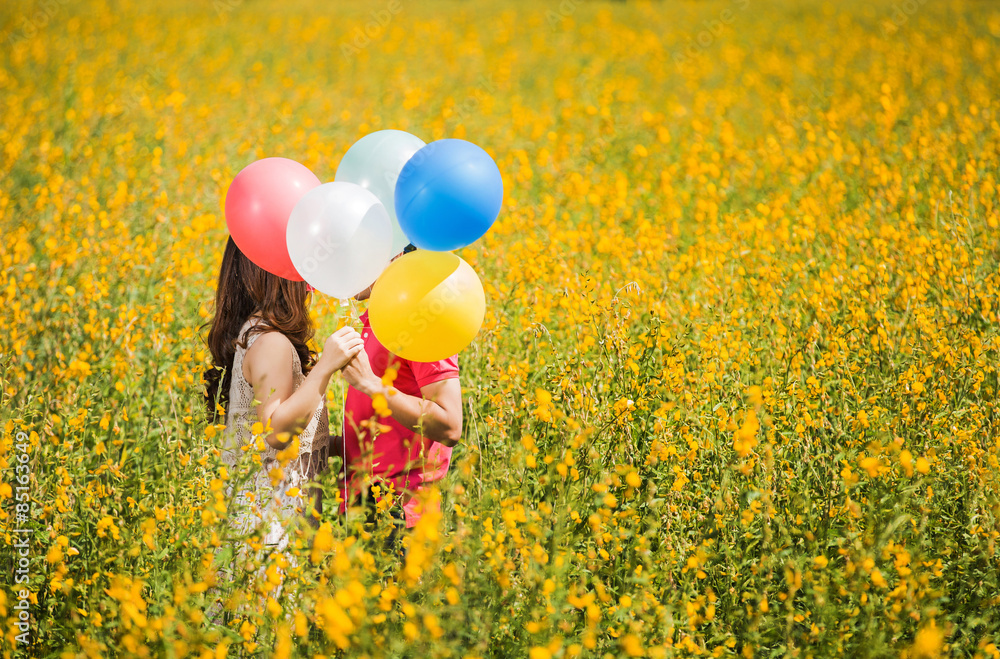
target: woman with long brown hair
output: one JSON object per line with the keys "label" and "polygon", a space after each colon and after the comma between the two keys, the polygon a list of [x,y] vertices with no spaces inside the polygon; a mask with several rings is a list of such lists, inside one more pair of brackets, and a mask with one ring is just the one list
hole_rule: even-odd
{"label": "woman with long brown hair", "polygon": [[[325,392],[332,376],[341,369],[361,350],[364,342],[356,330],[344,327],[328,337],[318,360],[307,344],[314,334],[308,312],[309,288],[305,282],[288,280],[269,273],[248,260],[230,236],[223,255],[215,301],[215,312],[207,339],[214,365],[205,374],[208,417],[216,421],[224,412],[226,425],[223,461],[232,468],[241,460],[252,460],[256,452],[261,458],[254,477],[235,495],[240,505],[230,523],[238,534],[250,533],[259,521],[265,520],[263,543],[280,550],[288,544],[288,528],[303,500],[287,495],[290,489],[304,486],[324,468],[330,444]],[[298,456],[281,469],[277,455],[298,436]],[[252,426],[259,421],[266,434],[263,450],[253,447]],[[307,520],[314,523],[313,508],[321,505],[319,489],[310,492],[311,498],[305,511]],[[274,486],[271,475],[280,469],[280,481]]]}

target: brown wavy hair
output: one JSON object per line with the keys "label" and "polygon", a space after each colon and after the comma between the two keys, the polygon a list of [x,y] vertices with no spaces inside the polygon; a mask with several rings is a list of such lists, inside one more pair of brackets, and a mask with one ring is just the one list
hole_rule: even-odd
{"label": "brown wavy hair", "polygon": [[[210,326],[207,338],[207,344],[212,356],[213,365],[206,370],[203,377],[206,387],[205,398],[209,422],[215,422],[218,418],[217,404],[228,410],[233,363],[237,345],[245,347],[249,338],[255,334],[277,331],[286,336],[291,342],[299,356],[304,375],[310,370],[317,355],[307,346],[314,333],[308,311],[309,288],[306,282],[284,279],[257,266],[240,251],[233,239],[229,237],[222,260],[215,299],[215,313],[213,319],[203,327]],[[254,314],[261,316],[262,321],[240,336],[239,332],[244,323]]]}

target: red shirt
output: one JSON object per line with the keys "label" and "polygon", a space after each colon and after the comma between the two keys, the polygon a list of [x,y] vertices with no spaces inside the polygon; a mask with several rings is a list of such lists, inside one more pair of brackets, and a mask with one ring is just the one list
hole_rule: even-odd
{"label": "red shirt", "polygon": [[[408,528],[414,526],[421,515],[418,499],[412,496],[423,484],[438,481],[445,476],[449,468],[452,448],[426,438],[406,428],[390,416],[379,417],[372,404],[372,398],[349,386],[345,405],[344,446],[348,468],[348,496],[352,497],[360,492],[365,473],[373,477],[373,484],[381,484],[384,489],[391,482],[402,502]],[[366,311],[362,316],[364,348],[374,374],[381,378],[392,363],[400,366],[392,385],[404,394],[420,397],[422,387],[459,376],[457,356],[431,363],[412,362],[391,354],[379,341],[371,329]],[[376,423],[389,428],[378,433]]]}

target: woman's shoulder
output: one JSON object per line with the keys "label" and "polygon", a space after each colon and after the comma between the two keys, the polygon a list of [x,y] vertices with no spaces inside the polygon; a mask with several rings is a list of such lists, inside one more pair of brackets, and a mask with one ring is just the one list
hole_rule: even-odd
{"label": "woman's shoulder", "polygon": [[289,347],[293,347],[290,339],[280,331],[266,329],[253,337],[252,345],[248,347],[248,353],[252,351],[256,353],[282,350],[287,351]]}
{"label": "woman's shoulder", "polygon": [[277,372],[287,368],[294,372],[294,348],[290,340],[281,332],[272,330],[255,335],[252,344],[248,346],[243,362],[244,377],[249,381],[253,372]]}

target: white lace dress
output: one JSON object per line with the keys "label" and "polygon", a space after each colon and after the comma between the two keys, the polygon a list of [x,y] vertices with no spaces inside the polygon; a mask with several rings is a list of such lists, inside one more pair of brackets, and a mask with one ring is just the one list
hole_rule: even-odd
{"label": "white lace dress", "polygon": [[[288,544],[287,529],[297,514],[308,513],[310,501],[306,486],[326,465],[330,443],[326,402],[321,402],[303,432],[299,434],[299,455],[282,468],[284,479],[276,486],[272,486],[271,471],[280,467],[277,455],[279,451],[264,442],[264,451],[257,451],[252,444],[251,426],[259,420],[255,406],[253,388],[243,375],[243,361],[246,352],[261,334],[257,333],[246,340],[246,348],[237,345],[232,371],[225,436],[226,444],[222,459],[233,475],[236,465],[245,460],[252,462],[254,454],[260,455],[260,464],[253,478],[234,495],[239,505],[236,515],[230,518],[230,524],[237,534],[249,533],[261,522],[267,523],[262,543],[282,549]],[[293,361],[294,387],[298,388],[304,380],[299,357],[294,347],[290,347]],[[254,316],[244,324],[238,336],[242,342],[248,330],[261,320]],[[289,497],[287,491],[297,487],[300,491],[297,497]],[[228,496],[233,496],[231,484]]]}
{"label": "white lace dress", "polygon": [[[262,439],[264,450],[259,450],[254,446],[251,428],[259,419],[254,404],[253,388],[243,375],[243,361],[246,352],[261,334],[257,333],[248,339],[245,347],[237,346],[233,364],[226,427],[223,435],[222,460],[228,467],[233,480],[245,464],[254,465],[251,477],[234,495],[232,480],[227,485],[227,495],[237,506],[230,511],[229,524],[234,534],[244,537],[262,524],[264,550],[256,558],[258,580],[266,578],[264,561],[273,552],[284,552],[289,542],[288,530],[299,515],[309,514],[311,506],[307,483],[326,467],[330,444],[327,409],[324,402],[320,403],[305,429],[299,436],[299,454],[282,468],[283,479],[276,486],[272,485],[270,471],[280,467],[276,451]],[[242,565],[246,565],[248,545],[247,541],[237,541],[236,551],[229,561],[219,565],[225,544],[216,550],[217,567],[216,584],[210,591],[214,599],[207,612],[210,620],[217,625],[223,622],[223,597],[237,579]],[[304,380],[299,357],[294,347],[290,347],[293,363],[294,385],[297,390]],[[247,331],[261,319],[253,317],[243,325],[238,335],[241,342],[245,339]],[[288,491],[296,486],[301,490],[298,497],[289,497]],[[295,566],[297,562],[291,553],[285,553],[290,565]],[[285,575],[273,594],[276,598],[281,593]],[[259,454],[259,465],[253,464]]]}

